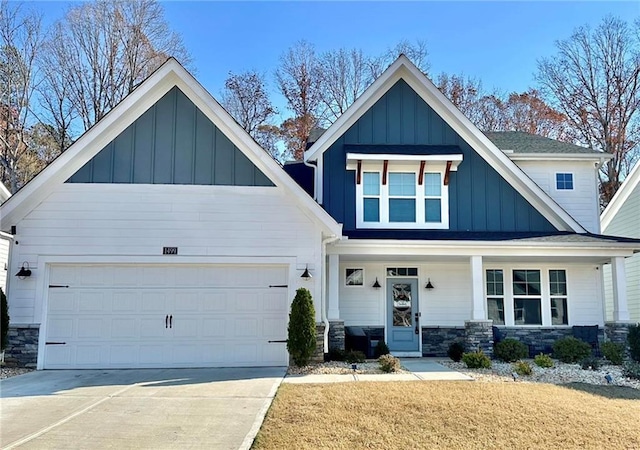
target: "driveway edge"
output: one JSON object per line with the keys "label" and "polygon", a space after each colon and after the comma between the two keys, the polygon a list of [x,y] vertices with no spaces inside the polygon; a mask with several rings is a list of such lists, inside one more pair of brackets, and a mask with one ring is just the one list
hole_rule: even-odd
{"label": "driveway edge", "polygon": [[267,413],[280,386],[286,375],[286,368],[284,374],[278,378],[278,381],[274,384],[267,397],[264,403],[256,417],[252,426],[243,441],[238,450],[250,450],[251,447],[259,431]]}

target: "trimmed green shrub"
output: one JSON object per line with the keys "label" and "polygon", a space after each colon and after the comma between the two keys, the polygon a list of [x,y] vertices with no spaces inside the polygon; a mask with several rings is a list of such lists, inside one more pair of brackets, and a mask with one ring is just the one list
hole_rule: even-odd
{"label": "trimmed green shrub", "polygon": [[616,365],[620,365],[623,363],[624,355],[624,346],[621,344],[609,341],[602,344],[601,349],[603,355],[611,364]]}
{"label": "trimmed green shrub", "polygon": [[533,370],[531,364],[525,361],[518,361],[513,365],[513,369],[518,375],[523,376],[528,376],[532,374]]}
{"label": "trimmed green shrub", "polygon": [[459,342],[452,342],[449,347],[447,354],[449,358],[455,362],[459,362],[461,360],[465,350],[463,344]]}
{"label": "trimmed green shrub", "polygon": [[640,362],[629,361],[624,364],[623,369],[623,375],[629,378],[640,380]]}
{"label": "trimmed green shrub", "polygon": [[534,357],[534,362],[538,367],[545,368],[550,368],[554,366],[554,363],[551,357],[548,355],[540,353]]}
{"label": "trimmed green shrub", "polygon": [[507,338],[495,345],[494,352],[495,357],[505,362],[514,362],[527,357],[528,355],[528,347],[524,343],[512,338]]}
{"label": "trimmed green shrub", "polygon": [[295,365],[299,367],[307,365],[316,348],[317,337],[316,334],[315,311],[311,294],[306,288],[301,288],[296,291],[296,295],[292,303],[289,318],[287,345],[287,349]]}
{"label": "trimmed green shrub", "polygon": [[629,327],[628,337],[628,341],[631,358],[636,361],[640,361],[640,322],[639,324],[633,325]]}
{"label": "trimmed green shrub", "polygon": [[379,340],[374,351],[374,356],[377,358],[381,357],[381,356],[389,354],[390,352],[388,347],[384,340]]}
{"label": "trimmed green shrub", "polygon": [[378,360],[381,370],[386,373],[397,372],[401,370],[401,364],[399,359],[389,354],[381,355]]}
{"label": "trimmed green shrub", "polygon": [[345,361],[345,354],[346,354],[345,350],[334,348],[330,348],[326,359],[329,361]]}
{"label": "trimmed green shrub", "polygon": [[591,347],[588,343],[573,337],[565,337],[554,342],[553,347],[553,356],[561,361],[565,363],[576,363],[590,356],[591,356]]}
{"label": "trimmed green shrub", "polygon": [[591,356],[584,359],[580,362],[580,364],[583,370],[593,370],[595,371],[599,369],[601,365],[601,363],[599,359]]}
{"label": "trimmed green shrub", "polygon": [[351,350],[351,351],[346,352],[345,355],[344,361],[345,361],[352,364],[355,363],[361,363],[365,362],[366,356],[363,352]]}
{"label": "trimmed green shrub", "polygon": [[488,356],[483,353],[481,349],[479,349],[475,352],[465,353],[462,356],[462,360],[468,368],[491,368],[491,360]]}
{"label": "trimmed green shrub", "polygon": [[0,312],[1,316],[0,329],[0,334],[1,338],[0,343],[0,351],[4,350],[8,342],[8,334],[9,322],[10,318],[8,312],[8,304],[6,296],[0,288]]}

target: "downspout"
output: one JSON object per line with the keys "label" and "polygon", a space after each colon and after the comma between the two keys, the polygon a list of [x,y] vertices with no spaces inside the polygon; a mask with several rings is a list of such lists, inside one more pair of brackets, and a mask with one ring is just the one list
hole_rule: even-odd
{"label": "downspout", "polygon": [[311,167],[313,170],[314,189],[313,192],[313,198],[317,203],[317,193],[318,189],[317,174],[317,165],[309,162],[303,158],[303,162],[305,166]]}
{"label": "downspout", "polygon": [[333,235],[323,239],[321,246],[322,279],[321,288],[321,318],[325,326],[324,331],[324,348],[328,351],[328,337],[330,324],[326,312],[326,306],[327,302],[326,297],[327,266],[326,261],[326,245],[340,239],[340,236]]}

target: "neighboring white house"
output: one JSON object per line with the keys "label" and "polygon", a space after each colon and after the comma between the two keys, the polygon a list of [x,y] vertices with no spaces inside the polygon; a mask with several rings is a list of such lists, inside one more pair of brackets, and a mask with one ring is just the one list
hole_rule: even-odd
{"label": "neighboring white house", "polygon": [[[638,162],[628,175],[611,201],[601,215],[601,226],[604,234],[640,239],[640,162]],[[636,253],[633,257],[626,258],[624,268],[626,274],[628,303],[629,307],[630,320],[634,322],[640,322],[640,253]],[[608,318],[613,318],[613,287],[611,283],[611,265],[606,265],[604,269],[605,277],[605,292],[607,308],[606,314]]]}
{"label": "neighboring white house", "polygon": [[[7,290],[7,283],[8,263],[10,247],[10,242],[12,238],[10,234],[0,231],[0,287],[6,294]],[[0,204],[4,203],[11,195],[10,191],[5,187],[3,183],[0,183]]]}

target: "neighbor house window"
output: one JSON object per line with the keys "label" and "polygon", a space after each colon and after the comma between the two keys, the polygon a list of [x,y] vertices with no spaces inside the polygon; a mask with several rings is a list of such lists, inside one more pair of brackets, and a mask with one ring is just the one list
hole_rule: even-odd
{"label": "neighbor house window", "polygon": [[574,190],[573,179],[573,173],[556,173],[556,190]]}
{"label": "neighbor house window", "polygon": [[549,273],[550,297],[551,317],[552,325],[568,325],[567,298],[567,293],[566,270],[550,270]]}
{"label": "neighbor house window", "polygon": [[541,287],[540,270],[513,270],[513,276],[512,280],[514,305],[514,323],[517,325],[542,325],[541,302]]}
{"label": "neighbor house window", "polygon": [[504,289],[503,270],[499,269],[491,269],[486,271],[486,283],[487,305],[488,320],[493,320],[494,325],[505,325],[504,306]]}
{"label": "neighbor house window", "polygon": [[363,177],[363,216],[364,222],[380,222],[380,172],[364,172]]}
{"label": "neighbor house window", "polygon": [[358,268],[347,268],[345,274],[345,282],[346,286],[364,286],[364,269]]}

